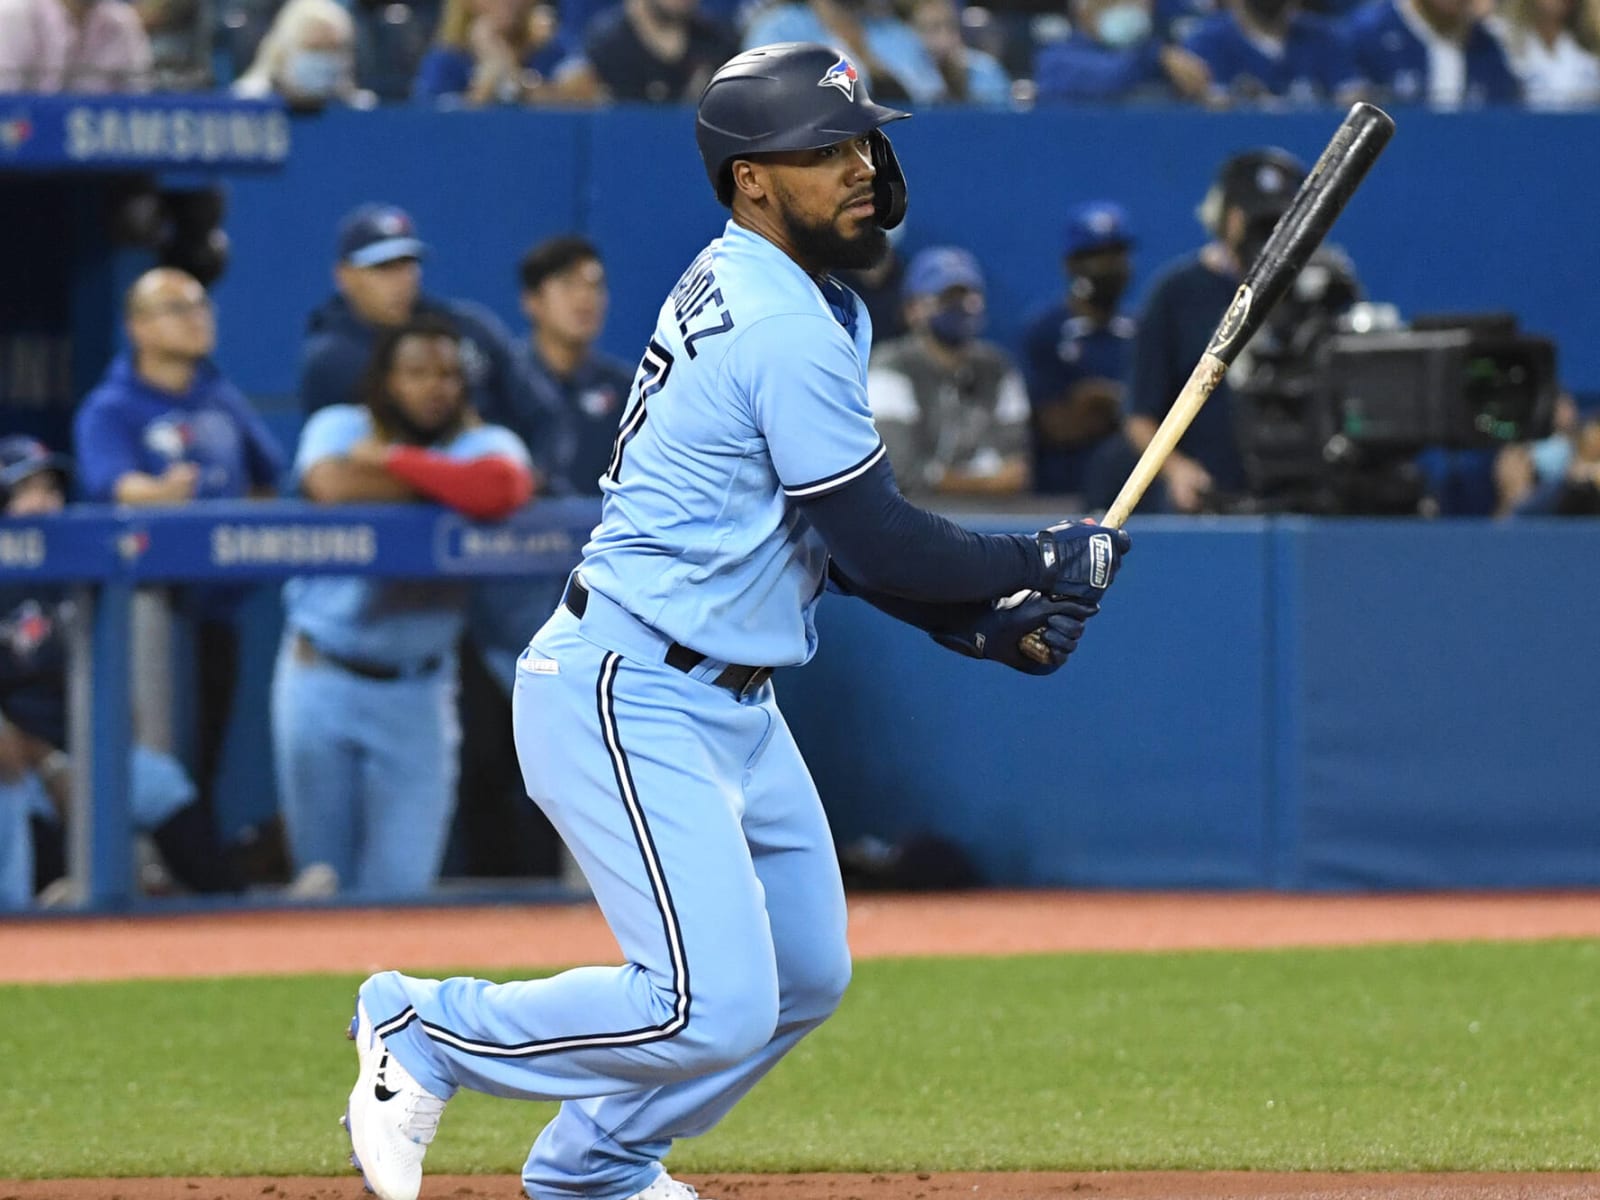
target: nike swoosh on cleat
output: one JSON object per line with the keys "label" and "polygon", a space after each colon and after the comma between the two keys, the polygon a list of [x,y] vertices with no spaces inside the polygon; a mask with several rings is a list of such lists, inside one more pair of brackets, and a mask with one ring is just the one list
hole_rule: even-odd
{"label": "nike swoosh on cleat", "polygon": [[384,1081],[384,1075],[388,1061],[387,1053],[379,1064],[374,1092],[376,1099],[381,1102],[386,1102],[394,1098],[398,1093],[387,1088]]}

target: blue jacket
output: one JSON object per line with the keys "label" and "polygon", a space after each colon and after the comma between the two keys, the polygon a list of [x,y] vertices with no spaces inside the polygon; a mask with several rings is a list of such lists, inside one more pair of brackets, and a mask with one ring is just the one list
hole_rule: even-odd
{"label": "blue jacket", "polygon": [[1045,45],[1037,52],[1034,71],[1039,101],[1095,102],[1139,98],[1170,98],[1174,94],[1159,63],[1160,43],[1153,38],[1126,50],[1109,47],[1084,34],[1076,33],[1063,40]]}
{"label": "blue jacket", "polygon": [[188,390],[180,395],[162,390],[137,376],[131,355],[117,356],[103,379],[82,403],[73,422],[78,481],[85,499],[109,503],[118,478],[131,471],[159,476],[177,462],[189,462],[199,468],[196,499],[235,499],[245,497],[253,487],[275,487],[285,464],[280,446],[242,394],[209,360],[202,361]]}
{"label": "blue jacket", "polygon": [[1212,73],[1212,93],[1224,96],[1235,93],[1249,99],[1249,88],[1304,104],[1329,100],[1342,89],[1361,82],[1356,65],[1344,41],[1332,23],[1304,12],[1292,15],[1279,55],[1268,54],[1250,37],[1231,10],[1205,19],[1185,39],[1184,46],[1203,60]]}
{"label": "blue jacket", "polygon": [[[1387,91],[1396,101],[1426,104],[1429,100],[1430,76],[1428,48],[1397,8],[1394,0],[1376,0],[1351,14],[1343,29],[1361,75]],[[1474,24],[1463,48],[1466,81],[1462,102],[1467,108],[1489,104],[1516,104],[1522,100],[1522,86],[1510,68],[1500,44],[1481,22]]]}
{"label": "blue jacket", "polygon": [[[309,315],[297,392],[306,415],[334,404],[359,404],[358,387],[376,341],[378,329],[359,318],[341,295],[335,295]],[[461,333],[470,400],[479,413],[501,410],[512,403],[516,377],[511,363],[510,338],[501,322],[481,305],[423,295],[417,303],[417,315],[437,315],[452,321]]]}

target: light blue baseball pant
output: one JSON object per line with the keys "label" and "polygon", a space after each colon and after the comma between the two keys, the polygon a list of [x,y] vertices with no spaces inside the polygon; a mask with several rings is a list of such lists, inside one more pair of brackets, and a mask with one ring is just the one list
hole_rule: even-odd
{"label": "light blue baseball pant", "polygon": [[[12,782],[0,781],[0,909],[28,907],[32,903],[34,875],[34,844],[30,817],[38,815],[54,822],[58,816],[37,773],[28,771]],[[130,812],[135,828],[144,831],[155,829],[196,798],[195,786],[174,757],[136,743],[130,751]]]}
{"label": "light blue baseball pant", "polygon": [[531,1150],[522,1179],[531,1198],[624,1198],[650,1184],[674,1139],[706,1132],[792,1047],[836,1009],[850,974],[843,889],[822,804],[768,684],[744,699],[708,682],[723,664],[703,663],[691,676],[664,665],[665,640],[592,592],[583,622],[560,608],[520,659],[513,704],[518,752],[529,793],[551,819],[582,868],[626,958],[626,966],[578,968],[545,980],[500,984],[475,979],[417,980],[392,972],[373,976],[360,990],[368,1012],[388,1047],[425,1087],[444,1098],[463,1087],[507,1097],[566,1101]]}
{"label": "light blue baseball pant", "polygon": [[460,735],[453,658],[426,674],[385,681],[365,678],[323,660],[298,661],[289,631],[280,648],[272,686],[273,741],[280,802],[290,852],[297,869],[321,861],[337,871],[341,891],[377,898],[420,894],[433,885],[441,862],[455,803]]}

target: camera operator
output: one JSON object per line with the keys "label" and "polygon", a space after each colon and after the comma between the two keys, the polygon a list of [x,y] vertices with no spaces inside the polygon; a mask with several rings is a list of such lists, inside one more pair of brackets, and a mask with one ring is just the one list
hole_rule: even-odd
{"label": "camera operator", "polygon": [[[1246,268],[1256,257],[1305,176],[1303,164],[1282,149],[1261,148],[1236,155],[1223,164],[1199,210],[1199,218],[1213,239],[1196,253],[1167,266],[1155,283],[1140,319],[1133,349],[1125,433],[1135,455],[1143,451],[1204,351]],[[1147,507],[1183,513],[1233,506],[1244,489],[1245,476],[1235,429],[1234,395],[1228,380],[1223,380],[1201,410],[1161,472],[1165,501],[1154,487]]]}

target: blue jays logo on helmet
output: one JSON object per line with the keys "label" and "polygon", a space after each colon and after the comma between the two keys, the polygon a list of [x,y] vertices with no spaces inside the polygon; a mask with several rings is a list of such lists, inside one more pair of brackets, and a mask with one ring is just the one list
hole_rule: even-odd
{"label": "blue jays logo on helmet", "polygon": [[839,91],[849,100],[854,100],[854,90],[859,77],[858,71],[848,58],[841,55],[835,64],[829,67],[818,82],[818,87],[832,87]]}

